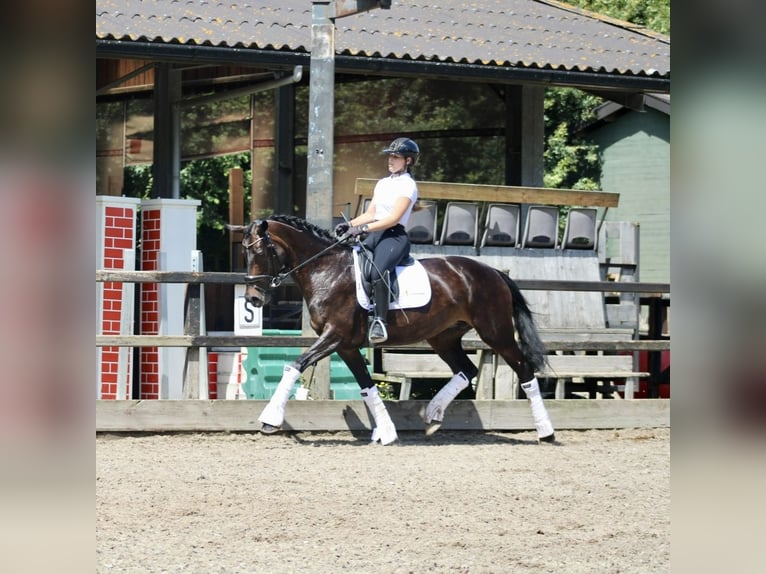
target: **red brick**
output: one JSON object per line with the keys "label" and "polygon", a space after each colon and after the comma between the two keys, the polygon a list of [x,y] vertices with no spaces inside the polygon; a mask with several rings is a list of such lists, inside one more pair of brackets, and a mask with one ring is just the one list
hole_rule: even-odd
{"label": "red brick", "polygon": [[121,313],[117,311],[111,310],[103,310],[102,314],[102,318],[105,322],[108,321],[121,321]]}
{"label": "red brick", "polygon": [[[157,288],[153,285],[146,287],[146,289],[142,292],[142,300],[148,302],[155,302],[159,300],[159,292]],[[153,289],[149,289],[149,287],[154,287]]]}
{"label": "red brick", "polygon": [[116,347],[103,347],[102,350],[101,357],[102,363],[111,362],[117,362],[119,357]]}
{"label": "red brick", "polygon": [[127,249],[133,249],[133,244],[132,239],[128,238],[121,238],[119,239],[115,239],[113,246],[122,250]]}

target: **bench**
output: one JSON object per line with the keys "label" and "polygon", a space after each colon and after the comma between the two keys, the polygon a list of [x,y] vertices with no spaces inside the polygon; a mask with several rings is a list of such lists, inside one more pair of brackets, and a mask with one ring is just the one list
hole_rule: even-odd
{"label": "bench", "polygon": [[[427,352],[409,351],[405,349],[381,349],[381,367],[380,372],[372,372],[373,381],[399,384],[399,400],[407,400],[411,397],[412,383],[413,379],[431,378],[436,379],[444,379],[445,384],[452,377],[452,373],[446,364],[436,354]],[[478,362],[472,357],[474,364]],[[482,373],[480,368],[479,379]]]}
{"label": "bench", "polygon": [[[567,393],[584,391],[594,398],[596,394],[606,395],[618,391],[624,392],[625,399],[634,398],[638,378],[647,377],[650,373],[635,370],[633,353],[623,354],[608,354],[612,352],[626,352],[632,340],[632,329],[540,329],[540,335],[551,353],[548,357],[549,367],[535,374],[540,379],[556,379],[555,398],[565,398]],[[399,388],[399,400],[407,400],[411,397],[413,379],[443,379],[445,384],[453,374],[446,365],[426,344],[404,348],[384,348],[378,350],[378,360],[373,362],[372,380],[396,384]],[[476,380],[476,399],[514,399],[520,397],[517,378],[510,367],[481,341],[469,333],[463,341],[464,347],[479,371]],[[578,347],[603,349],[596,351],[578,351]]]}
{"label": "bench", "polygon": [[579,386],[589,393],[590,398],[594,398],[597,393],[605,396],[617,391],[623,391],[625,398],[633,398],[637,385],[637,379],[643,377],[649,377],[649,372],[634,371],[634,359],[632,355],[587,355],[583,354],[567,355],[553,354],[548,357],[550,365],[544,371],[537,373],[538,379],[551,378],[556,380],[555,393],[555,399],[565,399],[568,391],[577,392]]}

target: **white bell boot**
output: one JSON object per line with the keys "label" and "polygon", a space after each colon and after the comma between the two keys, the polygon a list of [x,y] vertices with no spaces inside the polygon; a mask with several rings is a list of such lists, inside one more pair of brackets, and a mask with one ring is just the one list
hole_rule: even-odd
{"label": "white bell boot", "polygon": [[533,379],[520,385],[530,402],[533,417],[539,440],[552,443],[555,439],[553,427],[541,396],[537,379]]}
{"label": "white bell boot", "polygon": [[387,445],[396,441],[398,437],[397,432],[384,403],[379,394],[377,387],[373,387],[361,390],[361,394],[366,404],[373,416],[375,427],[373,428],[371,440],[374,443],[379,441],[383,445]]}
{"label": "white bell boot", "polygon": [[468,386],[469,382],[465,374],[461,371],[453,376],[450,380],[433,398],[426,407],[423,417],[426,424],[436,423],[440,424],[443,420],[446,409],[459,393]]}
{"label": "white bell boot", "polygon": [[296,369],[290,365],[285,365],[282,377],[271,399],[258,418],[259,421],[265,425],[278,428],[283,424],[286,404],[293,388],[301,373]]}

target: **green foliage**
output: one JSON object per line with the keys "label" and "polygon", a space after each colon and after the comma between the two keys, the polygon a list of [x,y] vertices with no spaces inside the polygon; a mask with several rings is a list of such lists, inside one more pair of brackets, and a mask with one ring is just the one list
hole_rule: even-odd
{"label": "green foliage", "polygon": [[600,160],[597,146],[570,136],[567,123],[562,121],[547,139],[544,160],[546,168],[544,176],[544,187],[555,188],[591,190],[599,190],[600,170]]}
{"label": "green foliage", "polygon": [[[228,176],[231,169],[237,167],[242,168],[244,173],[244,202],[246,207],[250,203],[251,185],[250,153],[241,153],[184,162],[180,172],[180,194],[182,198],[202,200],[197,217],[198,247],[204,254],[205,269],[209,271],[229,271],[228,234],[223,225],[229,220]],[[124,168],[124,193],[129,196],[147,199],[152,197],[152,165],[137,165]]]}
{"label": "green foliage", "polygon": [[244,202],[246,206],[250,204],[251,184],[250,154],[248,152],[185,162],[180,173],[180,193],[182,198],[202,200],[198,213],[198,247],[205,255],[205,270],[225,271],[229,270],[228,233],[223,225],[229,221],[229,173],[232,168],[242,168],[244,173]]}
{"label": "green foliage", "polygon": [[597,13],[644,26],[660,34],[670,35],[670,0],[568,0],[569,4]]}
{"label": "green foliage", "polygon": [[123,192],[126,196],[135,197],[142,199],[149,199],[151,196],[153,181],[151,164],[140,164],[142,165],[127,166],[124,170]]}
{"label": "green foliage", "polygon": [[545,100],[545,120],[546,142],[544,154],[544,187],[592,190],[599,189],[601,169],[598,147],[578,136],[576,130],[593,117],[593,110],[600,101],[598,97],[570,88],[554,88],[547,90]]}
{"label": "green foliage", "polygon": [[380,395],[383,400],[395,400],[399,398],[394,387],[391,383],[385,381],[381,381],[376,384]]}

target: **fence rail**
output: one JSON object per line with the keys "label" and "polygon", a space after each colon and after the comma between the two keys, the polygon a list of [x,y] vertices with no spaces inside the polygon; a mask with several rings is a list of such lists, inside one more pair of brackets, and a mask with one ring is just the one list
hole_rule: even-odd
{"label": "fence rail", "polygon": [[[96,346],[107,347],[180,347],[184,348],[205,347],[310,347],[318,338],[313,336],[246,336],[228,335],[206,336],[166,335],[104,335],[96,337]],[[573,351],[662,351],[670,348],[670,339],[654,340],[590,340],[576,341],[551,339],[543,341],[548,350]],[[479,339],[463,339],[463,347],[467,350],[488,350],[488,346]],[[431,349],[425,341],[400,346],[388,345],[377,345],[384,348]]]}
{"label": "fence rail", "polygon": [[[178,347],[189,348],[212,347],[244,347],[251,346],[274,347],[310,347],[318,338],[314,336],[253,336],[221,335],[215,336],[186,334],[182,335],[100,335],[96,337],[96,346],[123,347]],[[167,283],[184,283],[197,286],[201,284],[243,284],[243,274],[231,272],[137,271],[96,270],[96,282]],[[657,296],[671,292],[668,283],[656,283],[596,281],[524,280],[514,280],[520,288],[525,290],[576,291],[635,293]],[[544,341],[548,350],[569,351],[661,351],[671,348],[669,339],[649,340],[558,340],[554,338]],[[466,350],[487,350],[486,344],[477,339],[464,339],[463,343]],[[192,289],[187,295],[187,309],[195,309],[194,299],[199,297],[198,289]],[[198,318],[192,317],[186,333],[200,332]],[[419,342],[398,347],[417,349],[429,349],[427,342]],[[398,346],[382,346],[386,348],[394,348]]]}
{"label": "fence rail", "polygon": [[[170,271],[130,271],[96,270],[96,282],[166,283],[209,284],[242,284],[244,277],[243,273],[223,272],[192,272]],[[630,292],[644,294],[664,294],[670,292],[670,285],[666,283],[658,283],[594,281],[547,280],[513,279],[521,290],[578,291],[609,292]]]}

